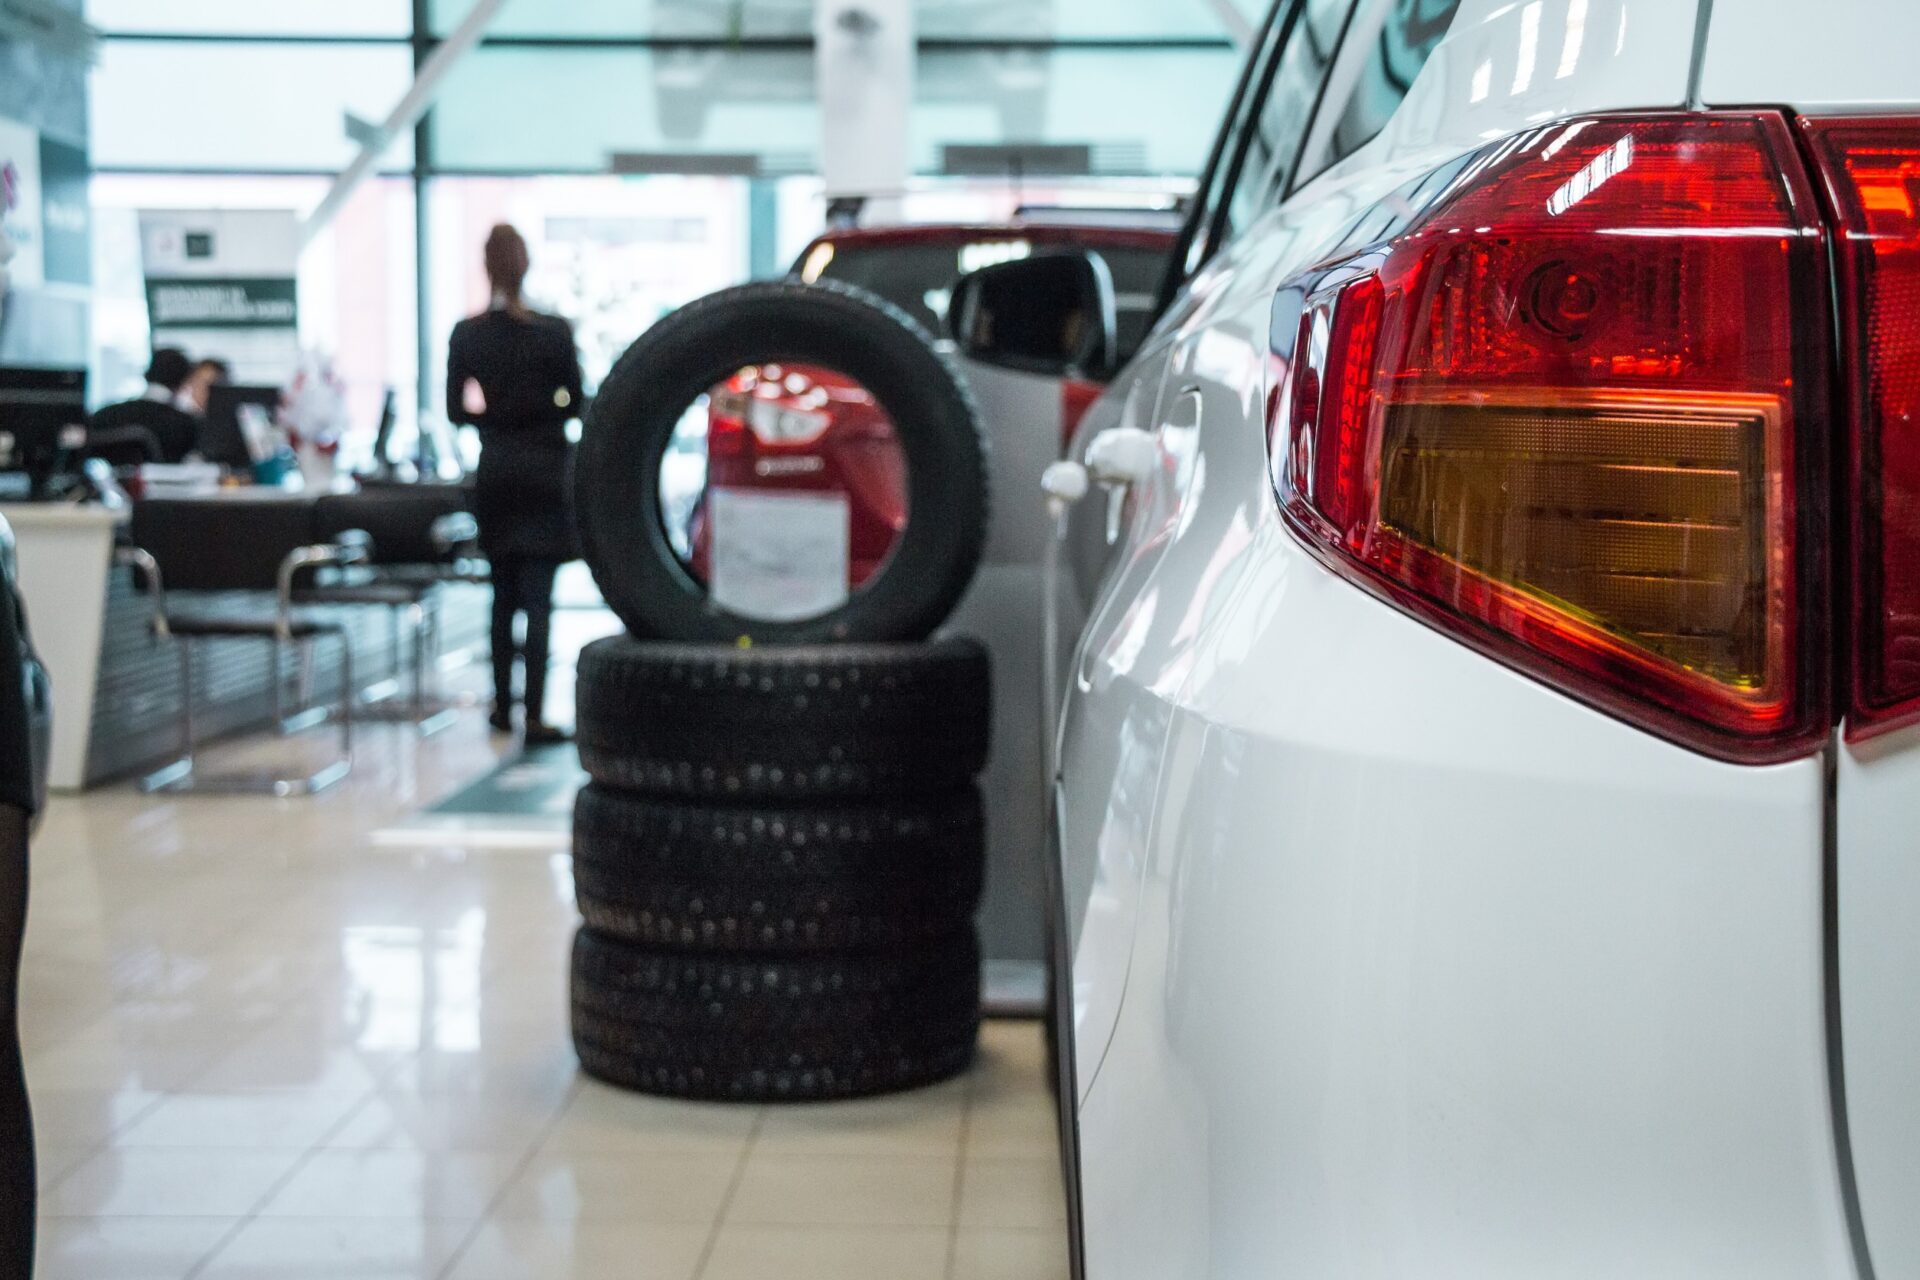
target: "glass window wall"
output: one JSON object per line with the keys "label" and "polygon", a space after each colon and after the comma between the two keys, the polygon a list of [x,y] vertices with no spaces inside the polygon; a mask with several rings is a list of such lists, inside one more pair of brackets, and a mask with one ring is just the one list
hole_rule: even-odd
{"label": "glass window wall", "polygon": [[[96,169],[189,170],[228,172],[334,172],[348,164],[358,150],[345,131],[346,112],[371,120],[384,119],[412,83],[412,53],[405,44],[319,45],[257,41],[108,40],[104,42],[91,80],[92,162]],[[385,168],[404,171],[412,165],[411,135],[397,139],[382,160]]]}
{"label": "glass window wall", "polygon": [[794,172],[814,167],[820,126],[814,91],[812,54],[808,51],[704,48],[561,48],[500,46],[479,48],[451,74],[436,105],[433,124],[435,167],[456,172],[513,172],[606,173],[614,153],[721,153],[758,155],[768,170]]}
{"label": "glass window wall", "polygon": [[[1203,0],[919,0],[915,7],[918,35],[924,39],[975,40],[1216,40],[1228,34],[1212,5]],[[813,0],[539,0],[509,0],[492,28],[499,35],[633,39],[801,39],[812,35]],[[431,0],[435,31],[448,32],[472,9],[473,0]],[[1242,9],[1261,8],[1256,0],[1245,0]]]}
{"label": "glass window wall", "polygon": [[108,32],[138,31],[189,34],[384,37],[405,38],[411,35],[412,0],[154,0],[85,0],[86,20]]}

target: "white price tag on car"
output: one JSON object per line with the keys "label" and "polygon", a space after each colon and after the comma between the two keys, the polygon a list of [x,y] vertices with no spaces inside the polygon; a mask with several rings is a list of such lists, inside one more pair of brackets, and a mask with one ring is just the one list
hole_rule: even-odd
{"label": "white price tag on car", "polygon": [[844,495],[823,493],[777,493],[715,487],[709,494],[708,515],[711,522],[710,591],[715,604],[739,616],[766,621],[797,621],[819,616],[844,604],[850,596],[850,507]]}

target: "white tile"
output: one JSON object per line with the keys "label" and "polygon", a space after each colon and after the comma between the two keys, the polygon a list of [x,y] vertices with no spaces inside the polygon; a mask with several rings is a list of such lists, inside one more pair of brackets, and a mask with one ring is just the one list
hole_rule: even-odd
{"label": "white tile", "polygon": [[855,1277],[894,1280],[945,1280],[950,1234],[946,1228],[906,1227],[777,1227],[730,1224],[722,1229],[700,1280],[850,1280]]}
{"label": "white tile", "polygon": [[230,1048],[191,1080],[191,1089],[207,1092],[303,1091],[310,1093],[366,1093],[393,1075],[406,1058],[406,1051],[378,1047],[367,1049],[336,1033],[325,1010],[314,1000],[296,1006],[273,1022]]}
{"label": "white tile", "polygon": [[548,1099],[557,1107],[578,1079],[578,1064],[566,1034],[558,1030],[550,1038],[534,1043],[518,1040],[503,1043],[483,1040],[468,1049],[424,1051],[406,1060],[387,1082],[389,1087],[407,1089],[422,1094],[515,1095]]}
{"label": "white tile", "polygon": [[955,1236],[954,1265],[951,1280],[1069,1280],[1069,1255],[1064,1231],[1056,1228],[1028,1229],[963,1228]]}
{"label": "white tile", "polygon": [[968,1159],[963,1175],[959,1223],[964,1227],[1038,1228],[1062,1225],[1066,1222],[1064,1193],[1058,1161],[1052,1157]]}
{"label": "white tile", "polygon": [[186,1275],[241,1221],[237,1218],[208,1218],[102,1217],[67,1219],[42,1219],[37,1226],[34,1280],[178,1280]]}
{"label": "white tile", "polygon": [[433,1153],[410,1150],[344,1151],[315,1151],[260,1212],[263,1218],[384,1219],[478,1221],[513,1171],[514,1160],[494,1154],[465,1152]]}
{"label": "white tile", "polygon": [[582,1082],[566,1106],[546,1143],[547,1151],[573,1153],[626,1153],[643,1154],[690,1153],[739,1157],[761,1113],[759,1107],[662,1099],[621,1090],[590,1080]]}
{"label": "white tile", "polygon": [[62,1089],[39,1087],[30,1092],[37,1145],[43,1146],[92,1146],[123,1129],[160,1104],[167,1095],[137,1089],[117,1090]]}
{"label": "white tile", "polygon": [[301,1158],[301,1151],[254,1151],[143,1149],[109,1149],[94,1154],[42,1197],[41,1213],[58,1217],[235,1217],[249,1214]]}
{"label": "white tile", "polygon": [[742,1181],[728,1209],[727,1224],[850,1226],[945,1226],[953,1220],[956,1160],[950,1157],[833,1155],[786,1155],[755,1150],[749,1157]]}
{"label": "white tile", "polygon": [[1038,1091],[1004,1091],[974,1097],[969,1105],[967,1128],[967,1153],[970,1158],[999,1157],[1056,1158],[1059,1150],[1057,1111],[1051,1097]]}
{"label": "white tile", "polygon": [[716,1220],[740,1164],[733,1156],[678,1153],[654,1155],[599,1153],[549,1153],[535,1158],[508,1190],[494,1216],[502,1219],[566,1221],[602,1221],[671,1224],[706,1224]]}
{"label": "white tile", "polygon": [[[816,1107],[714,1106],[631,1095],[582,1078],[567,1035],[566,958],[575,921],[565,854],[375,845],[370,836],[478,778],[501,752],[474,717],[430,740],[370,725],[353,779],[313,801],[144,797],[125,787],[57,799],[40,836],[21,1010],[40,1141],[43,1279],[182,1278],[219,1246],[204,1275],[255,1277],[676,1280],[697,1280],[944,1277],[951,1247],[956,1280],[1057,1280],[1064,1251],[1039,1024],[988,1022],[977,1068],[965,1080],[898,1097]],[[278,756],[288,744],[261,739],[242,750]]]}
{"label": "white tile", "polygon": [[485,1222],[450,1274],[447,1280],[692,1280],[712,1230],[708,1225],[674,1225],[571,1221],[497,1220]]}
{"label": "white tile", "polygon": [[441,1274],[470,1230],[469,1224],[434,1220],[294,1219],[259,1218],[249,1223],[219,1251],[195,1280],[433,1280]]}
{"label": "white tile", "polygon": [[45,1049],[30,1051],[24,1056],[30,1091],[44,1087],[106,1091],[135,1090],[165,1092],[185,1088],[235,1043],[239,1035],[202,1023],[161,1028],[144,1027],[116,1012]]}
{"label": "white tile", "polygon": [[505,1094],[479,1095],[448,1093],[419,1094],[404,1088],[383,1088],[370,1095],[344,1124],[320,1144],[330,1149],[409,1149],[427,1152],[487,1152],[521,1157],[531,1151],[552,1124],[558,1104],[545,1097],[528,1098]]}
{"label": "white tile", "polygon": [[1038,1021],[991,1019],[982,1022],[979,1046],[974,1066],[968,1077],[970,1091],[976,1100],[1014,1096],[1050,1098],[1053,1088],[1046,1067],[1044,1028]]}
{"label": "white tile", "polygon": [[785,1154],[914,1155],[952,1158],[958,1150],[966,1099],[964,1082],[954,1081],[936,1087],[888,1097],[768,1108],[756,1141],[756,1151]]}
{"label": "white tile", "polygon": [[49,1201],[48,1193],[69,1174],[99,1153],[101,1146],[97,1143],[82,1145],[61,1145],[36,1140],[35,1153],[37,1178],[43,1213]]}
{"label": "white tile", "polygon": [[112,1144],[124,1148],[230,1148],[303,1149],[313,1145],[344,1120],[365,1097],[364,1093],[270,1091],[257,1093],[210,1094],[188,1093],[171,1095],[117,1135]]}

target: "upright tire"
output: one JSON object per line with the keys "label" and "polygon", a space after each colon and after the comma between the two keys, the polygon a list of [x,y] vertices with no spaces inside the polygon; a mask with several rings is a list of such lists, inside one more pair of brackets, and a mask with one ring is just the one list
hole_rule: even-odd
{"label": "upright tire", "polygon": [[[920,640],[931,634],[950,614],[975,573],[985,542],[988,477],[978,412],[956,368],[917,322],[876,295],[844,285],[775,282],[730,289],[694,302],[658,322],[626,352],[605,381],[587,416],[576,468],[576,511],[583,549],[605,599],[635,636],[687,641],[808,643]],[[867,390],[889,417],[907,464],[908,521],[883,568],[839,607],[815,618],[782,622],[755,620],[721,609],[687,570],[669,542],[661,495],[661,466],[682,414],[698,397],[743,367],[770,363],[817,365],[851,378]]]}
{"label": "upright tire", "polygon": [[989,743],[991,696],[987,653],[976,641],[946,640],[920,645],[856,645],[753,648],[649,643],[618,636],[588,645],[579,658],[576,739],[583,768],[600,785],[664,797],[758,803],[803,802],[940,794],[968,787],[984,767]]}
{"label": "upright tire", "polygon": [[576,799],[574,834],[574,878],[578,904],[587,927],[608,938],[691,953],[787,956],[894,949],[950,934],[971,924],[982,888],[984,836],[980,797],[973,788],[937,797],[816,808],[720,806],[656,800],[589,784]]}
{"label": "upright tire", "polygon": [[572,985],[572,1022],[576,1050],[587,1073],[617,1085],[669,1096],[745,1101],[792,1101],[862,1096],[931,1084],[961,1072],[972,1062],[979,1021],[979,950],[970,928],[908,948],[876,953],[761,961],[691,956],[671,950],[636,947],[583,928],[576,937]]}

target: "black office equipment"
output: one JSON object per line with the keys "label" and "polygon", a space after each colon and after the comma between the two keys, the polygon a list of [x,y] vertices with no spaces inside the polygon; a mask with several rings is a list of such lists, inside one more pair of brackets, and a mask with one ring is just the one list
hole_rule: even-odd
{"label": "black office equipment", "polygon": [[393,388],[388,388],[385,392],[382,410],[373,446],[373,458],[376,475],[388,475],[393,468],[390,454],[391,442],[397,420],[396,397]]}
{"label": "black office equipment", "polygon": [[83,370],[10,368],[0,370],[0,471],[12,476],[12,485],[21,491],[11,497],[57,498],[64,483],[69,480],[86,446],[86,374]]}
{"label": "black office equipment", "polygon": [[281,390],[276,387],[223,384],[210,389],[206,420],[202,426],[198,452],[207,460],[240,470],[249,469],[256,461],[241,423],[242,406],[253,405],[262,408],[270,420],[277,416],[281,403]]}

